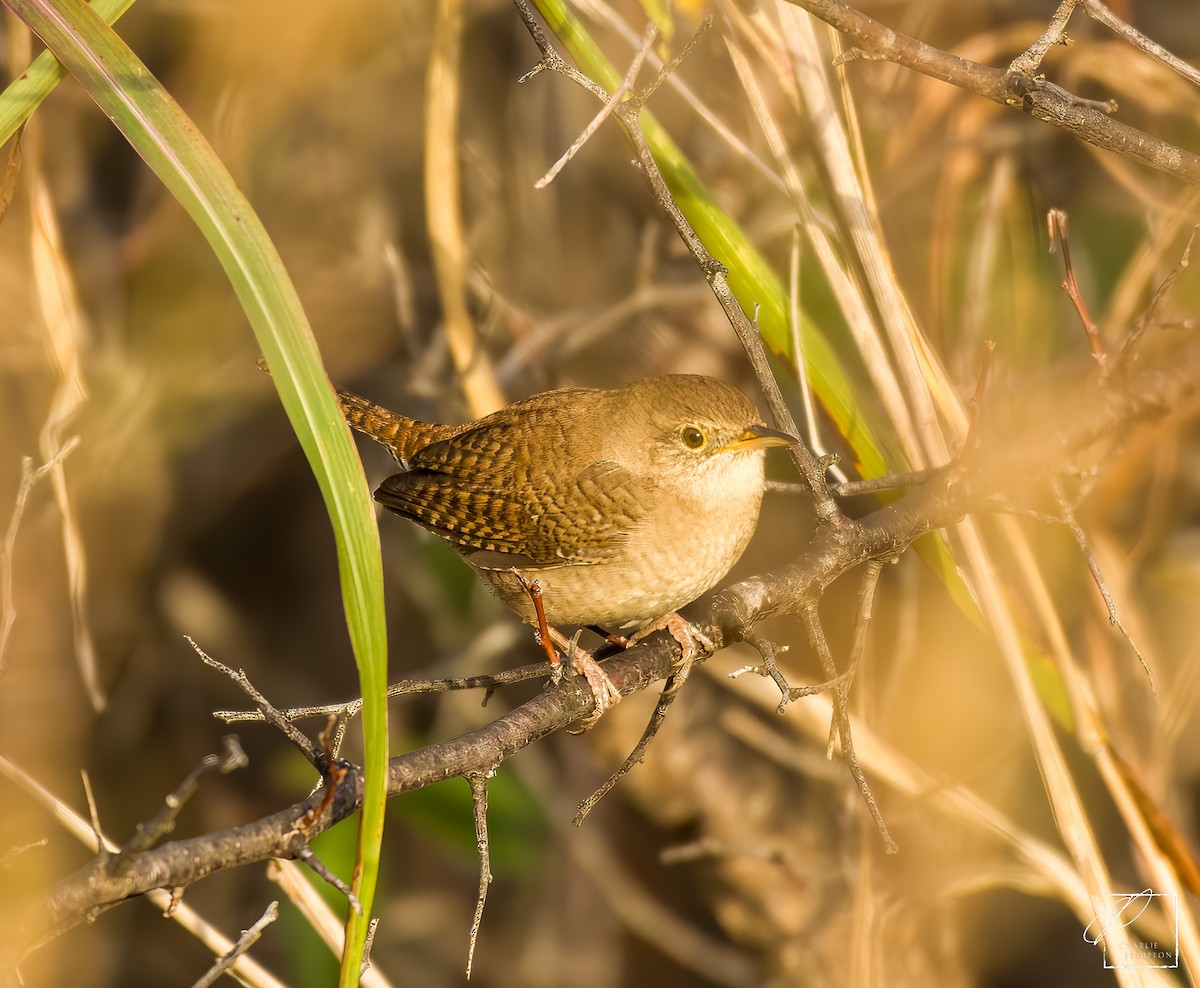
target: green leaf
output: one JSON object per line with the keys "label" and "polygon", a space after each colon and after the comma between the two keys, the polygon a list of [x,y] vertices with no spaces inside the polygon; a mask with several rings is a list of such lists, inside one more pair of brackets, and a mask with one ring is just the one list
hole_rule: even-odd
{"label": "green leaf", "polygon": [[[263,226],[208,143],[166,91],[95,10],[78,0],[4,0],[5,4],[39,36],[49,50],[83,86],[194,220],[223,266],[253,328],[281,400],[320,487],[334,529],[347,625],[358,666],[363,699],[365,789],[353,886],[365,915],[350,914],[339,984],[355,985],[377,880],[387,784],[386,635],[384,620],[381,553],[371,500],[357,452],[339,409],[297,294]],[[0,119],[16,118],[28,105],[28,95],[0,111]]]}

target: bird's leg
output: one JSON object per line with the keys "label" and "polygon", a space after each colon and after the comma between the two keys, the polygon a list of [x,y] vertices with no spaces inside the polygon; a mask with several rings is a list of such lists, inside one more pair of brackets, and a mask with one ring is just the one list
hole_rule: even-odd
{"label": "bird's leg", "polygon": [[551,669],[551,679],[555,684],[561,681],[563,673],[562,665],[558,654],[555,649],[551,629],[546,618],[541,587],[538,580],[529,580],[514,568],[512,571],[530,599],[534,609],[536,620],[534,635],[536,642],[546,651]]}
{"label": "bird's leg", "polygon": [[569,640],[549,624],[546,617],[540,584],[536,579],[530,580],[514,568],[512,571],[530,598],[536,618],[535,638],[546,652],[552,669],[551,680],[556,683],[562,680],[563,666],[555,647],[561,649],[574,673],[583,675],[587,680],[595,701],[595,707],[592,713],[581,722],[581,731],[590,730],[604,713],[614,704],[620,700],[620,693],[592,654],[578,646],[578,632],[574,639]]}
{"label": "bird's leg", "polygon": [[710,655],[715,651],[714,643],[696,626],[685,619],[677,612],[672,612],[639,628],[629,639],[629,647],[655,631],[667,630],[681,647],[681,656],[671,669],[674,682],[671,691],[677,690],[686,679],[697,658]]}

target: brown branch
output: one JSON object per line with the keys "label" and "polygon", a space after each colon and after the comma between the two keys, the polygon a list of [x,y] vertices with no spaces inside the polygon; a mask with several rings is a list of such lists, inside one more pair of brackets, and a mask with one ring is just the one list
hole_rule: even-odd
{"label": "brown branch", "polygon": [[[996,494],[1050,484],[1081,454],[1103,437],[1123,434],[1140,421],[1164,416],[1200,394],[1200,343],[1190,342],[1155,361],[1123,362],[1100,384],[1094,371],[1080,383],[1056,382],[1055,393],[1040,405],[1031,397],[1024,403],[1029,417],[1024,428],[1006,418],[1000,439],[987,434],[959,463],[898,500],[842,528],[818,527],[809,545],[793,563],[777,571],[749,578],[684,610],[718,649],[746,639],[766,617],[815,605],[832,581],[867,561],[889,559],[926,531],[951,525],[974,510],[988,510]],[[100,857],[60,882],[46,896],[25,903],[0,920],[9,952],[22,955],[112,905],[155,888],[183,888],[215,872],[273,858],[297,859],[312,838],[358,810],[362,772],[352,765],[327,806],[300,835],[294,823],[326,799],[325,789],[268,817],[225,831],[163,844],[143,852],[119,875],[111,874]],[[393,797],[443,780],[489,771],[526,746],[569,726],[592,711],[594,700],[585,682],[577,676],[554,686],[476,732],[395,757],[390,761],[388,791]],[[681,649],[670,635],[658,633],[605,663],[606,672],[622,693],[632,693],[670,675]]]}
{"label": "brown branch", "polygon": [[862,45],[868,57],[890,61],[1023,112],[1101,148],[1133,158],[1191,184],[1200,186],[1200,157],[1111,118],[1091,101],[1082,99],[1045,80],[977,63],[941,50],[899,33],[839,0],[789,0]]}

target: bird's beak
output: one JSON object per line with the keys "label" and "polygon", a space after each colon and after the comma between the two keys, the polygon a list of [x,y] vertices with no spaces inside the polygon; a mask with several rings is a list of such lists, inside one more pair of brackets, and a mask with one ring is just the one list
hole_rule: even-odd
{"label": "bird's beak", "polygon": [[800,441],[786,433],[761,425],[754,425],[749,428],[740,436],[725,446],[723,451],[741,451],[750,449],[795,445]]}

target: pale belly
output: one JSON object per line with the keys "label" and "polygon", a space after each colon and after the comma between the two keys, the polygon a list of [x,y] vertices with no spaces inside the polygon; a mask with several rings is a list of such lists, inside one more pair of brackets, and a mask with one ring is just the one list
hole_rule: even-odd
{"label": "pale belly", "polygon": [[[590,565],[568,565],[521,570],[522,576],[539,582],[548,623],[572,627],[592,624],[611,629],[642,624],[665,615],[693,601],[717,584],[738,559],[752,536],[758,510],[719,520],[709,519],[667,544],[634,538],[618,559]],[[477,571],[499,597],[527,623],[536,623],[533,605],[514,572],[490,569]]]}

